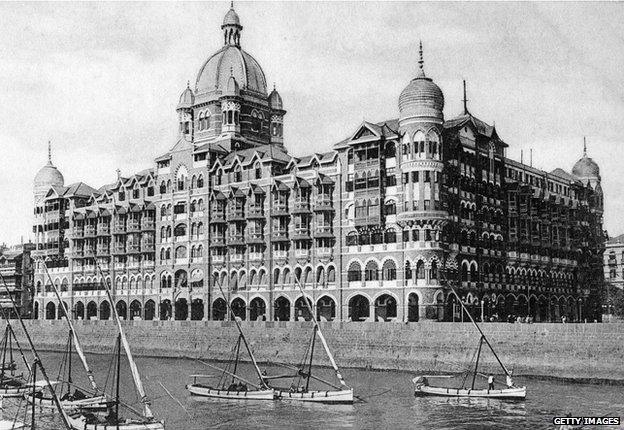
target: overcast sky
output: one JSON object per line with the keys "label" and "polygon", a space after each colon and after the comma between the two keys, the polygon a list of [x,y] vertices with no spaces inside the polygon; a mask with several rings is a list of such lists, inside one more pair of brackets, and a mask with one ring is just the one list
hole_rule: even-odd
{"label": "overcast sky", "polygon": [[[623,164],[622,141],[624,134],[624,3],[402,3],[385,2],[319,3],[235,2],[244,28],[240,44],[260,62],[269,83],[275,82],[288,112],[285,125],[285,145],[295,155],[330,149],[332,144],[351,134],[363,119],[379,121],[398,117],[397,97],[416,72],[419,40],[423,39],[426,73],[444,90],[446,119],[461,113],[462,79],[467,80],[470,111],[480,118],[495,125],[501,137],[509,144],[508,155],[519,160],[521,148],[527,154],[533,148],[533,165],[549,170],[559,166],[569,171],[582,153],[582,136],[587,136],[589,153],[600,165],[606,197],[605,227],[612,236],[624,232]],[[0,242],[16,243],[31,236],[33,175],[45,164],[47,139],[53,141],[53,160],[65,176],[66,185],[80,180],[96,188],[114,180],[117,167],[126,175],[152,166],[153,158],[167,151],[174,143],[177,132],[175,107],[188,79],[193,83],[204,60],[223,45],[220,26],[229,2],[208,3],[1,3],[0,10],[0,142],[2,149],[0,201],[3,205]]]}

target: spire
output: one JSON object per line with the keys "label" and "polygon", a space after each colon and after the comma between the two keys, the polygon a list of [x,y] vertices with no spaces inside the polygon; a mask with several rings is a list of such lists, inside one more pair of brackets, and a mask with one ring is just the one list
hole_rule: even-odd
{"label": "spire", "polygon": [[118,167],[116,170],[117,177],[118,181],[121,177],[121,171]]}
{"label": "spire", "polygon": [[49,139],[48,144],[48,165],[52,166],[52,157],[51,146],[51,142]]}
{"label": "spire", "polygon": [[586,138],[584,135],[583,140],[583,157],[587,157],[587,149]]}
{"label": "spire", "polygon": [[424,68],[423,50],[422,41],[420,41],[419,46],[419,59],[418,64],[419,62],[419,68],[418,77],[425,77]]}
{"label": "spire", "polygon": [[467,81],[463,80],[463,99],[464,115],[465,115],[469,114],[467,106],[467,101],[468,101],[467,97],[466,86],[466,82]]}

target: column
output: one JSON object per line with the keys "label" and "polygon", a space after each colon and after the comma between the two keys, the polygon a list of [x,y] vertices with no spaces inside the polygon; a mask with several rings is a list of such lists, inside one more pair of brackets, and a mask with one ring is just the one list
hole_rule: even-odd
{"label": "column", "polygon": [[290,313],[289,318],[290,321],[295,321],[295,306],[294,302],[292,302],[289,309]]}
{"label": "column", "polygon": [[375,305],[374,301],[371,301],[369,304],[369,317],[366,321],[376,322],[375,313]]}

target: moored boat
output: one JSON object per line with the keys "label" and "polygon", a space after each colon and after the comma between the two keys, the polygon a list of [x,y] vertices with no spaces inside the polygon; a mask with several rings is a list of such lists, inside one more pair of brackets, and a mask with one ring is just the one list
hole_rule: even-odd
{"label": "moored boat", "polygon": [[[268,385],[263,374],[259,368],[254,355],[245,337],[239,322],[228,303],[227,305],[232,319],[239,333],[237,342],[233,349],[233,356],[228,362],[227,367],[223,369],[209,363],[200,361],[205,365],[220,372],[219,380],[216,384],[210,385],[203,383],[199,383],[198,379],[206,380],[214,375],[191,375],[193,378],[193,383],[186,386],[191,395],[218,399],[239,400],[274,400],[276,396],[275,390]],[[241,345],[243,345],[252,363],[259,380],[257,384],[250,381],[237,373],[241,350]],[[222,295],[225,297],[221,284],[217,283]]]}
{"label": "moored boat", "polygon": [[524,400],[526,397],[526,387],[495,389],[470,389],[448,388],[429,386],[421,382],[415,382],[415,396],[432,396],[455,397],[463,397],[486,398],[509,400]]}
{"label": "moored boat", "polygon": [[[466,312],[472,323],[480,335],[479,344],[477,349],[474,370],[466,373],[460,387],[442,387],[430,385],[427,377],[419,376],[413,379],[415,396],[437,396],[463,398],[489,398],[503,400],[524,400],[526,397],[526,387],[519,387],[514,385],[511,372],[504,365],[496,353],[485,335],[470,313],[465,307],[461,299],[452,286],[450,286],[451,291],[457,298],[462,307],[462,312]],[[481,355],[482,347],[484,344],[488,347],[501,367],[506,377],[506,386],[503,388],[495,388],[493,375],[489,374],[488,379],[488,388],[479,388],[475,389],[475,384],[477,375],[486,376],[478,372],[479,362]],[[471,372],[472,380],[469,388],[464,385],[468,376]],[[429,376],[434,379],[438,376]]]}
{"label": "moored boat", "polygon": [[[264,376],[268,380],[272,379],[293,378],[289,388],[284,389],[276,388],[277,399],[302,402],[333,404],[352,404],[354,400],[353,388],[349,387],[344,380],[338,368],[334,358],[319,325],[308,300],[298,279],[297,283],[310,318],[313,323],[313,332],[305,356],[298,366],[282,365],[296,371],[293,375]],[[339,385],[313,375],[313,361],[317,337],[319,338],[337,378]],[[319,389],[311,388],[309,383],[313,380],[319,382],[332,389]]]}

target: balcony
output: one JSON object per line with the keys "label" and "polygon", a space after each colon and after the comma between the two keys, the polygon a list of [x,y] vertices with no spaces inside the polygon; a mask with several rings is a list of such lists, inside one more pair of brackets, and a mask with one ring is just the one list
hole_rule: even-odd
{"label": "balcony", "polygon": [[82,258],[84,255],[84,249],[74,249],[72,253],[72,256],[75,258]]}
{"label": "balcony", "polygon": [[96,251],[95,247],[85,247],[84,249],[84,253],[85,257],[91,257],[89,258],[95,257],[96,253]]}
{"label": "balcony", "polygon": [[186,220],[188,217],[187,218],[187,213],[178,213],[173,215],[173,220],[176,221]]}
{"label": "balcony", "polygon": [[264,217],[264,210],[262,206],[251,205],[248,207],[247,214],[247,219],[263,219]]}
{"label": "balcony", "polygon": [[97,248],[97,255],[98,257],[105,256],[109,256],[110,254],[110,249],[108,245],[98,245]]}
{"label": "balcony", "polygon": [[240,234],[235,234],[237,235],[232,235],[228,236],[227,241],[227,245],[230,246],[238,246],[245,245],[245,242],[244,235]]}
{"label": "balcony", "polygon": [[316,256],[319,258],[332,258],[333,256],[333,248],[329,247],[322,247],[316,249]]}
{"label": "balcony", "polygon": [[140,262],[138,261],[130,261],[128,264],[128,268],[131,269],[139,269],[140,267]]}
{"label": "balcony", "polygon": [[185,265],[189,263],[189,259],[188,257],[184,257],[182,258],[175,258],[174,260],[174,264],[179,265]]}
{"label": "balcony", "polygon": [[275,203],[274,201],[274,204],[272,208],[271,215],[276,217],[281,216],[289,216],[287,204],[283,203]]}
{"label": "balcony", "polygon": [[320,196],[315,200],[314,207],[314,211],[318,212],[321,211],[334,211],[333,204],[331,197],[327,196]]}
{"label": "balcony", "polygon": [[230,222],[244,221],[245,220],[244,211],[243,209],[234,209],[236,210],[232,210],[228,211],[227,217],[227,221]]}
{"label": "balcony", "polygon": [[125,234],[126,230],[125,228],[125,224],[121,223],[115,223],[113,226],[113,234]]}
{"label": "balcony", "polygon": [[264,235],[262,231],[252,231],[248,233],[246,241],[249,244],[263,244],[264,242]]}
{"label": "balcony", "polygon": [[73,228],[71,231],[70,236],[72,239],[76,239],[83,238],[84,236],[84,229],[82,228]]}
{"label": "balcony", "polygon": [[187,242],[188,240],[188,236],[186,235],[182,235],[184,236],[174,236],[174,242],[176,243]]}
{"label": "balcony", "polygon": [[292,212],[293,214],[304,213],[309,213],[311,212],[310,208],[310,204],[308,200],[304,199],[296,199],[294,203]]}
{"label": "balcony", "polygon": [[150,231],[155,229],[155,221],[152,219],[144,219],[142,222],[141,226],[141,230],[144,231]]}
{"label": "balcony", "polygon": [[131,254],[135,254],[140,252],[141,251],[140,244],[134,243],[129,243],[126,245],[127,253]]}
{"label": "balcony", "polygon": [[213,246],[225,246],[225,236],[212,236],[210,240],[210,245]]}
{"label": "balcony", "polygon": [[145,261],[142,263],[142,267],[145,269],[154,269],[155,267],[155,262],[153,261]]}
{"label": "balcony", "polygon": [[99,224],[97,228],[97,236],[106,236],[110,235],[110,225],[108,224]]}
{"label": "balcony", "polygon": [[233,262],[239,262],[244,260],[244,254],[240,253],[234,253],[236,254],[232,254],[230,260]]}
{"label": "balcony", "polygon": [[329,238],[334,237],[333,230],[333,226],[331,225],[317,225],[314,232],[314,237],[317,238]]}
{"label": "balcony", "polygon": [[213,263],[224,263],[225,259],[225,255],[221,254],[214,254],[216,255],[212,255],[211,259]]}
{"label": "balcony", "polygon": [[273,253],[273,257],[276,259],[287,259],[288,257],[288,251],[282,250],[274,250]]}
{"label": "balcony", "polygon": [[223,211],[219,211],[215,210],[211,212],[211,222],[214,223],[225,223],[225,212]]}
{"label": "balcony", "polygon": [[300,259],[308,259],[310,255],[310,250],[308,249],[296,249],[294,252],[295,258]]}
{"label": "balcony", "polygon": [[96,227],[93,225],[89,225],[91,226],[86,226],[84,230],[84,236],[87,237],[95,237],[96,233]]}
{"label": "balcony", "polygon": [[112,250],[112,254],[116,255],[125,254],[125,244],[121,243],[115,243],[113,246]]}
{"label": "balcony", "polygon": [[128,223],[127,228],[127,232],[130,233],[140,232],[140,223],[136,222],[131,222],[133,223]]}
{"label": "balcony", "polygon": [[308,240],[311,238],[310,235],[310,229],[306,227],[298,227],[294,229],[293,240]]}
{"label": "balcony", "polygon": [[142,242],[141,247],[142,252],[154,252],[155,250],[155,245],[152,243],[143,243]]}
{"label": "balcony", "polygon": [[284,241],[288,241],[288,231],[284,229],[285,230],[274,230],[272,233],[271,240],[275,242]]}
{"label": "balcony", "polygon": [[249,260],[252,261],[262,261],[264,258],[264,253],[262,252],[253,252],[249,253]]}
{"label": "balcony", "polygon": [[115,263],[114,265],[114,269],[117,271],[122,271],[126,270],[126,263]]}

